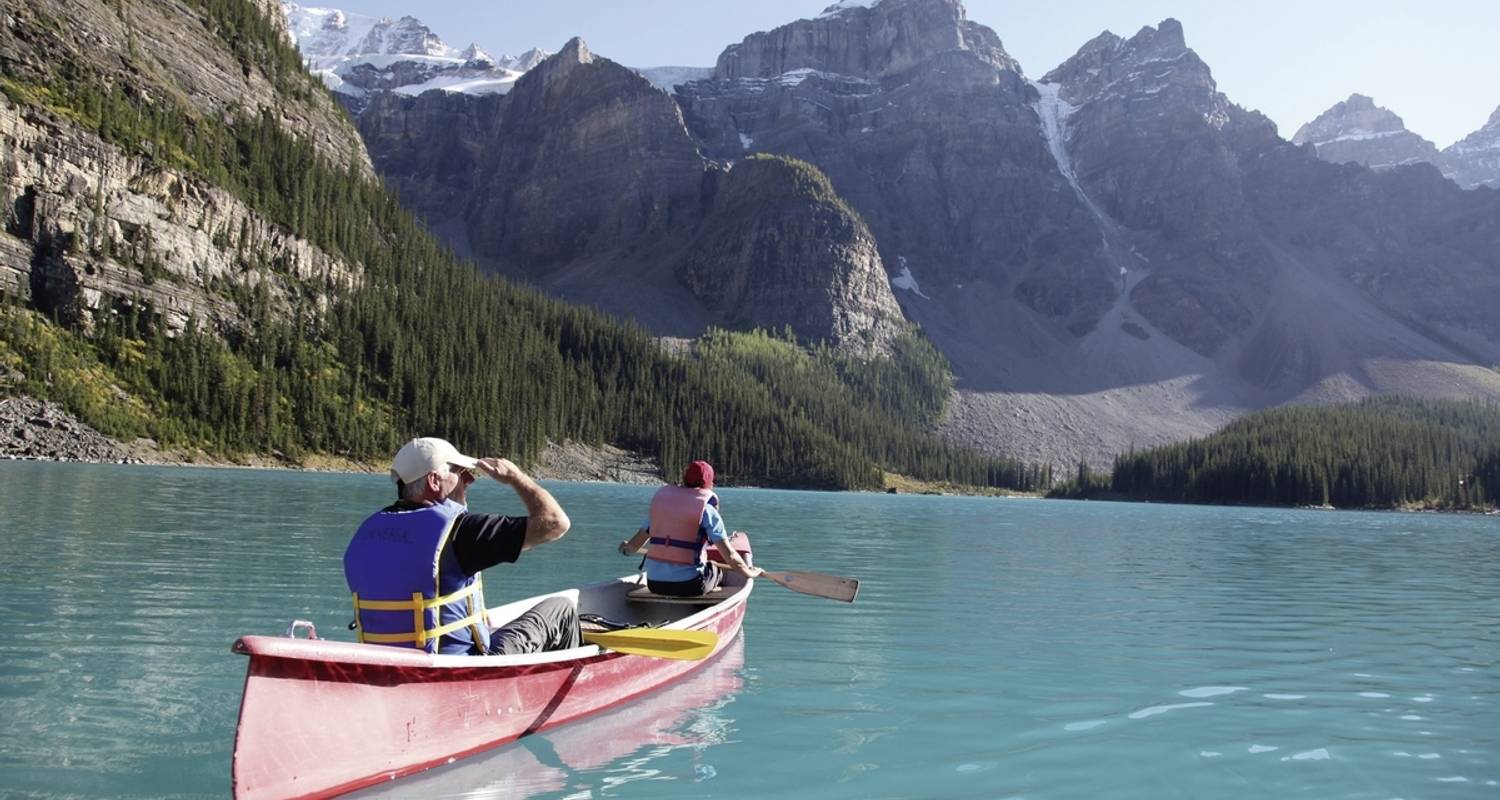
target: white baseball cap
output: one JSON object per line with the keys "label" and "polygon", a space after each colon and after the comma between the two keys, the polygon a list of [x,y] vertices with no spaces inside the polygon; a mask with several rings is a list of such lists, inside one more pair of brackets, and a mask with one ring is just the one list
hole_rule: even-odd
{"label": "white baseball cap", "polygon": [[394,458],[391,473],[393,481],[403,483],[412,483],[421,479],[427,474],[449,464],[468,469],[476,468],[479,462],[475,458],[462,454],[449,442],[441,438],[424,437],[413,439],[402,446]]}

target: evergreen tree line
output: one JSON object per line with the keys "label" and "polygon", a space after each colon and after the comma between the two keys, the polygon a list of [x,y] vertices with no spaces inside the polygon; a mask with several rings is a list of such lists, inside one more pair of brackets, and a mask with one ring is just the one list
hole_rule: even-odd
{"label": "evergreen tree line", "polygon": [[1291,506],[1326,505],[1349,508],[1386,508],[1419,505],[1450,508],[1487,507],[1500,498],[1500,407],[1490,402],[1380,398],[1336,406],[1279,408],[1247,415],[1206,438],[1116,457],[1110,488],[1136,500]]}
{"label": "evergreen tree line", "polygon": [[[929,433],[941,413],[952,382],[946,361],[930,342],[912,330],[894,341],[890,358],[863,359],[844,354],[823,344],[808,352],[799,347],[789,330],[778,339],[762,331],[744,335],[712,330],[701,339],[698,350],[705,364],[732,371],[746,371],[766,389],[768,399],[789,412],[813,420],[842,440],[859,444],[866,455],[891,470],[932,480],[1034,491],[1051,484],[1050,467],[1035,467],[1009,459],[989,457],[944,443]],[[851,394],[863,400],[858,405],[843,399]]]}
{"label": "evergreen tree line", "polygon": [[[90,332],[49,330],[18,309],[7,312],[8,337],[24,371],[26,391],[58,399],[107,433],[201,446],[220,452],[334,453],[360,459],[383,460],[409,435],[444,435],[464,449],[533,461],[548,438],[615,444],[657,457],[669,476],[694,457],[713,460],[729,483],[836,488],[879,488],[883,466],[914,477],[1029,490],[1051,476],[1014,462],[988,458],[942,444],[925,431],[942,410],[949,384],[947,365],[927,342],[910,335],[890,358],[860,361],[817,349],[812,354],[756,334],[710,334],[699,358],[667,354],[645,330],[511,285],[458,261],[378,184],[322,159],[308,143],[284,132],[269,112],[224,120],[195,116],[165,93],[155,98],[124,85],[102,86],[65,64],[62,80],[42,85],[5,81],[7,93],[70,117],[131,152],[196,175],[234,193],[267,219],[364,268],[360,288],[335,296],[330,312],[318,315],[298,304],[278,313],[254,269],[277,269],[246,254],[244,280],[226,287],[250,323],[226,340],[193,321],[178,335],[168,335],[152,309],[133,306],[104,310]],[[244,0],[194,0],[211,29],[243,38],[233,50],[255,68],[274,75],[293,50],[272,30],[248,21]],[[138,404],[111,401],[108,384],[128,386]],[[221,245],[249,249],[243,229],[237,238],[218,232]]]}

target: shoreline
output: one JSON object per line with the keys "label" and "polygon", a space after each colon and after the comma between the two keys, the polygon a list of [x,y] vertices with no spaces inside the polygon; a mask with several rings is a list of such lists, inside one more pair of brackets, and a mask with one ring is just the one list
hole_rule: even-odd
{"label": "shoreline", "polygon": [[[162,447],[154,440],[141,438],[127,443],[109,436],[87,425],[58,404],[23,394],[0,398],[0,461],[36,461],[62,463],[255,469],[351,474],[386,474],[389,465],[327,454],[311,454],[297,461],[278,453],[248,455],[237,458],[219,457],[197,447]],[[580,443],[548,441],[535,463],[521,466],[529,475],[539,480],[574,480],[626,484],[660,484],[657,462],[610,445],[594,446]]]}
{"label": "shoreline", "polygon": [[[1247,508],[1304,511],[1396,513],[1405,514],[1448,514],[1470,516],[1500,516],[1500,507],[1487,510],[1419,507],[1371,507],[1345,508],[1333,506],[1291,506],[1197,503],[1161,503],[1118,496],[1106,498],[1068,497],[1048,497],[1040,493],[1001,492],[919,491],[894,492],[872,489],[832,490],[776,487],[782,490],[878,495],[895,494],[910,496],[987,498],[1005,500],[1056,500],[1080,502],[1108,502],[1229,508]],[[250,464],[227,462],[211,462],[130,460],[112,461],[63,457],[21,456],[0,452],[0,462],[72,463],[105,466],[188,467],[212,469],[230,469],[347,474],[380,475],[386,468],[373,466],[363,469],[354,469],[278,464]],[[550,474],[551,470],[540,468],[526,471],[534,480],[617,485],[655,485],[663,482],[654,476],[648,481],[629,481],[592,477],[581,477]],[[754,489],[767,487],[746,485],[724,485],[728,489]],[[570,442],[570,447],[589,447]]]}
{"label": "shoreline", "polygon": [[[387,466],[324,454],[313,454],[298,462],[274,455],[256,455],[237,460],[216,457],[198,448],[162,448],[147,438],[124,443],[87,426],[56,403],[22,395],[0,398],[0,461],[33,461],[127,466],[136,465],[276,470],[336,474],[385,474]],[[522,466],[536,480],[558,480],[626,485],[657,485],[663,482],[657,462],[614,446],[548,441],[535,464]],[[885,489],[834,490],[860,493],[1019,499],[1070,499],[1088,501],[1089,497],[1049,498],[1044,492],[1028,493],[916,480],[887,471],[882,477]],[[1303,510],[1363,511],[1500,516],[1500,508],[1476,509],[1405,507],[1328,508],[1197,503],[1183,505],[1221,505],[1225,507],[1284,508]],[[1094,501],[1150,503],[1110,493]],[[724,488],[757,488],[749,486],[728,486]]]}

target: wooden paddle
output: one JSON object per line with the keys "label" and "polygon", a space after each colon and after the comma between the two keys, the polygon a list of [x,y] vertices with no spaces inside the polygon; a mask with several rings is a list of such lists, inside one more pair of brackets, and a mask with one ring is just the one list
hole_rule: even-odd
{"label": "wooden paddle", "polygon": [[763,576],[784,587],[800,593],[851,603],[855,600],[859,590],[859,583],[857,579],[803,571],[783,571],[779,572],[763,571]]}
{"label": "wooden paddle", "polygon": [[584,631],[581,636],[585,642],[620,653],[681,660],[698,660],[706,657],[713,652],[718,642],[718,634],[712,631],[641,628],[629,628],[602,632]]}

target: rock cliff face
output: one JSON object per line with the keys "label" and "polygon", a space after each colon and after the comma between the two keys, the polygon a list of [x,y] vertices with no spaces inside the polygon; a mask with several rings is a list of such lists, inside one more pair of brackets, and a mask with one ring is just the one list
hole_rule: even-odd
{"label": "rock cliff face", "polygon": [[[463,252],[492,268],[550,288],[564,297],[641,320],[666,335],[697,335],[707,324],[791,326],[803,335],[861,349],[883,346],[900,316],[880,268],[867,231],[857,232],[854,220],[835,221],[837,202],[802,195],[807,185],[788,180],[729,178],[701,155],[673,99],[635,71],[595,56],[576,39],[521,78],[508,95],[482,98],[430,93],[411,99],[388,95],[377,99],[359,116],[359,127],[380,170],[396,187],[404,201]],[[735,192],[752,191],[765,203],[764,213],[790,227],[737,225]],[[793,241],[784,237],[836,230],[849,242]],[[795,225],[786,209],[821,213],[817,224]],[[723,260],[729,253],[755,253],[761,257],[732,265]],[[776,247],[794,260],[783,263],[770,258]],[[714,281],[738,288],[727,295]]]}
{"label": "rock cliff face", "polygon": [[1483,127],[1458,142],[1443,150],[1445,173],[1466,189],[1484,186],[1500,190],[1500,107],[1496,108]]}
{"label": "rock cliff face", "polygon": [[683,129],[681,117],[671,98],[631,70],[592,55],[581,40],[575,39],[520,80],[509,95],[490,154],[479,170],[480,192],[467,217],[475,255],[509,270],[539,275],[576,260],[627,248],[644,240],[655,241],[695,225],[701,217],[704,162]]}
{"label": "rock cliff face", "polygon": [[[1021,303],[1076,333],[1092,329],[1119,288],[1105,264],[1088,211],[1068,187],[1040,133],[1034,103],[1037,97],[993,33],[967,21],[959,4],[942,0],[886,0],[874,6],[849,8],[752,37],[724,52],[714,79],[683,85],[676,94],[692,131],[712,157],[727,160],[758,152],[786,154],[815,164],[869,224],[886,262],[939,292],[979,283],[1000,294],[1014,294]],[[905,291],[903,306],[919,319],[928,299]]]}
{"label": "rock cliff face", "polygon": [[873,237],[858,216],[833,191],[826,178],[810,165],[773,156],[740,160],[718,183],[711,209],[677,269],[678,276],[707,307],[732,323],[754,324],[775,329],[789,325],[800,337],[857,343],[862,350],[876,349],[903,328],[901,312],[893,296]]}
{"label": "rock cliff face", "polygon": [[375,94],[355,123],[380,174],[397,193],[403,205],[421,217],[460,254],[473,256],[464,215],[482,194],[479,176],[481,165],[491,158],[508,98],[502,95],[480,96],[430,91],[415,98],[389,93]]}
{"label": "rock cliff face", "polygon": [[[360,143],[343,119],[344,113],[328,98],[312,94],[293,100],[277,89],[271,76],[242,62],[205,28],[197,14],[167,3],[128,3],[118,6],[94,0],[73,3],[62,0],[7,0],[3,4],[8,20],[0,33],[0,72],[14,80],[29,80],[70,68],[102,85],[120,85],[151,93],[168,91],[197,114],[222,115],[230,108],[272,112],[283,127],[311,141],[333,164],[353,164],[368,176],[371,167]],[[278,18],[267,17],[274,24],[282,24]]]}
{"label": "rock cliff face", "polygon": [[815,20],[800,20],[769,32],[752,34],[739,44],[728,47],[717,60],[714,77],[719,80],[770,79],[803,69],[876,80],[905,72],[930,59],[934,53],[961,50],[998,69],[1019,72],[1018,64],[1006,53],[994,31],[966,20],[958,0],[888,0],[870,5],[835,4]]}
{"label": "rock cliff face", "polygon": [[162,4],[61,3],[39,0],[20,5],[5,3],[6,24],[0,30],[0,70],[8,92],[0,97],[0,201],[5,223],[0,238],[0,290],[67,321],[87,325],[96,316],[129,307],[146,308],[175,330],[194,317],[225,333],[249,324],[232,297],[263,285],[281,311],[311,299],[314,313],[325,304],[329,293],[357,282],[357,271],[263,218],[230,193],[185,172],[161,168],[123,151],[77,121],[77,116],[11,98],[39,96],[35,88],[61,79],[56,69],[90,70],[145,97],[176,97],[191,112],[221,118],[232,109],[264,109],[315,144],[327,159],[373,175],[361,144],[340,110],[323,95],[311,95],[298,102],[289,101],[255,68],[236,63],[194,14],[176,14]]}
{"label": "rock cliff face", "polygon": [[1083,192],[1109,222],[1123,227],[1116,260],[1122,281],[1130,287],[1130,301],[1145,318],[1178,343],[1209,357],[1252,323],[1266,278],[1268,259],[1249,220],[1232,145],[1237,138],[1274,140],[1274,127],[1264,118],[1241,111],[1219,94],[1206,64],[1186,46],[1181,25],[1172,19],[1155,28],[1145,28],[1126,41],[1107,33],[1086,44],[1079,53],[1042,78],[1042,85],[1056,85],[1059,99],[1068,106],[1064,126],[1073,169]]}
{"label": "rock cliff face", "polygon": [[1371,98],[1358,94],[1353,94],[1298,130],[1292,139],[1295,144],[1312,144],[1321,159],[1335,163],[1355,162],[1377,170],[1413,163],[1438,163],[1441,159],[1438,149],[1433,143],[1407,130],[1401,118],[1391,111],[1375,105]]}
{"label": "rock cliff face", "polygon": [[[1155,327],[1200,354],[1232,367],[1241,398],[1302,396],[1335,376],[1347,376],[1364,359],[1383,356],[1494,364],[1500,329],[1483,317],[1457,287],[1469,283],[1484,296],[1500,297],[1495,268],[1500,257],[1494,225],[1482,223],[1495,201],[1463,193],[1424,164],[1383,173],[1326,164],[1276,136],[1273,125],[1259,115],[1241,110],[1217,93],[1207,68],[1185,44],[1180,26],[1169,20],[1124,42],[1103,36],[1042,80],[1059,83],[1061,97],[1080,106],[1068,121],[1073,166],[1087,194],[1127,230],[1145,276],[1130,290],[1130,303]],[[1371,317],[1381,317],[1403,343],[1392,351],[1370,327]],[[1289,309],[1311,312],[1305,298],[1327,297],[1322,316],[1300,316]],[[1377,379],[1360,381],[1368,391],[1390,391],[1394,385]],[[1474,376],[1489,392],[1493,382],[1483,369]],[[1458,341],[1485,343],[1476,351]],[[1343,338],[1335,353],[1327,346]]]}

